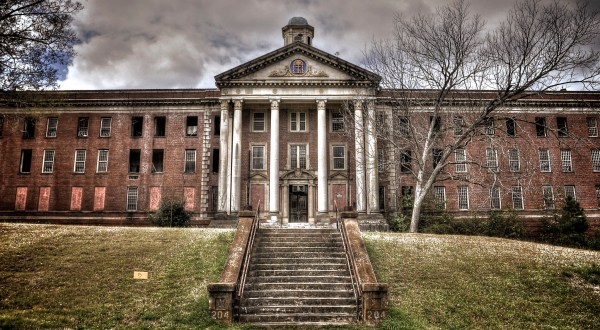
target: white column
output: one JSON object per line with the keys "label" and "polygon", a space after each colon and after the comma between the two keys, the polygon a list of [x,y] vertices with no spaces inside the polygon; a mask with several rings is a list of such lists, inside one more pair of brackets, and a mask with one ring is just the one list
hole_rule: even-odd
{"label": "white column", "polygon": [[356,177],[356,211],[360,213],[366,212],[366,196],[367,194],[365,186],[365,171],[364,148],[364,127],[363,116],[362,101],[358,101],[354,103],[355,139],[355,159],[356,171],[355,169]]}
{"label": "white column", "polygon": [[271,99],[270,126],[270,149],[269,176],[269,183],[270,187],[269,192],[269,208],[271,220],[276,222],[279,215],[279,135],[279,99]]}
{"label": "white column", "polygon": [[318,199],[318,213],[323,214],[328,213],[327,186],[328,181],[327,150],[327,128],[326,121],[327,117],[325,108],[326,100],[317,100],[318,138],[318,187],[317,191]]}
{"label": "white column", "polygon": [[229,100],[221,100],[220,130],[219,176],[218,177],[218,212],[223,213],[229,213],[229,207],[228,198],[229,194],[228,183],[228,168],[229,130],[228,122],[229,116]]}
{"label": "white column", "polygon": [[378,197],[379,197],[378,184],[377,152],[377,144],[375,130],[375,110],[373,101],[369,100],[367,103],[367,115],[365,135],[366,139],[366,157],[367,191],[368,213],[378,212],[379,208]]}
{"label": "white column", "polygon": [[234,100],[233,136],[232,147],[232,171],[231,194],[231,212],[235,213],[240,210],[241,184],[241,149],[242,109],[242,99]]}

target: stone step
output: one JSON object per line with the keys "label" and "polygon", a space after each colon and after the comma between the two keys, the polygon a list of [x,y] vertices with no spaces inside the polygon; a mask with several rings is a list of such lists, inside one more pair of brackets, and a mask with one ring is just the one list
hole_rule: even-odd
{"label": "stone step", "polygon": [[326,242],[342,243],[341,237],[329,237],[325,238],[316,236],[314,237],[309,237],[287,236],[274,236],[270,237],[262,237],[254,241],[259,244],[274,243],[294,243],[298,244],[315,243],[328,243]]}
{"label": "stone step", "polygon": [[262,248],[276,248],[274,249],[281,248],[281,249],[288,248],[293,248],[297,249],[304,248],[316,247],[331,248],[340,248],[343,252],[343,244],[341,240],[339,242],[335,241],[319,242],[317,245],[316,242],[293,242],[289,241],[281,242],[260,242],[260,244],[255,243],[255,247]]}
{"label": "stone step", "polygon": [[243,299],[240,305],[243,306],[262,306],[285,305],[311,306],[316,305],[354,305],[355,308],[356,302],[355,297],[329,297],[325,298],[303,297],[282,297],[272,298],[257,297],[253,298],[247,298]]}
{"label": "stone step", "polygon": [[273,259],[274,258],[280,259],[293,258],[293,259],[308,258],[315,259],[313,258],[328,259],[344,259],[346,255],[344,252],[330,251],[307,252],[303,251],[291,251],[287,252],[271,251],[263,252],[257,251],[252,254],[251,258],[262,259],[269,258]]}
{"label": "stone step", "polygon": [[340,234],[336,229],[326,228],[318,228],[302,229],[300,228],[296,229],[292,228],[270,229],[262,228],[258,230],[261,235],[276,234],[290,234],[288,233],[297,234]]}
{"label": "stone step", "polygon": [[240,314],[240,322],[257,323],[263,325],[271,323],[272,324],[287,324],[292,323],[297,324],[301,323],[314,322],[315,324],[334,323],[340,323],[345,324],[353,322],[356,318],[356,314],[342,313],[312,313],[308,314],[302,313],[287,313],[283,314],[274,313],[270,314]]}
{"label": "stone step", "polygon": [[254,277],[273,276],[345,276],[349,274],[345,267],[341,267],[337,269],[323,269],[320,267],[314,267],[317,269],[296,269],[292,270],[282,269],[278,270],[274,269],[264,270],[252,270],[248,272],[248,278]]}
{"label": "stone step", "polygon": [[347,283],[351,281],[350,275],[340,276],[333,276],[329,275],[327,276],[258,276],[260,277],[253,276],[247,278],[247,283],[253,283],[255,284],[264,283],[321,283],[325,282],[330,283]]}
{"label": "stone step", "polygon": [[251,263],[260,264],[323,264],[346,264],[346,259],[343,257],[328,258],[318,257],[299,257],[295,258],[285,257],[251,257]]}
{"label": "stone step", "polygon": [[246,285],[244,291],[257,290],[329,290],[333,291],[342,290],[349,290],[349,291],[353,290],[353,286],[350,282],[346,283],[338,283],[332,282],[322,283],[324,282],[316,283],[301,283],[295,282],[259,283],[246,282]]}
{"label": "stone step", "polygon": [[259,263],[255,260],[251,258],[251,264],[249,268],[252,271],[282,271],[280,270],[288,271],[301,270],[306,271],[319,270],[328,271],[347,270],[347,266],[346,262],[338,262],[334,263],[330,262],[318,263],[319,264],[309,263],[300,264],[298,263],[289,264],[277,263],[271,263],[267,261]]}
{"label": "stone step", "polygon": [[243,299],[250,298],[272,299],[273,298],[312,298],[316,299],[321,298],[354,298],[354,294],[353,290],[339,290],[324,288],[326,289],[273,289],[265,290],[245,288],[243,295]]}
{"label": "stone step", "polygon": [[256,246],[254,252],[259,253],[279,253],[283,254],[292,253],[341,253],[345,254],[342,248],[337,246],[304,246],[292,247],[270,246]]}
{"label": "stone step", "polygon": [[351,305],[310,305],[306,306],[290,305],[255,306],[248,306],[240,307],[240,314],[278,314],[283,313],[294,314],[303,313],[307,314],[324,313],[348,314],[355,315],[357,310],[356,304]]}

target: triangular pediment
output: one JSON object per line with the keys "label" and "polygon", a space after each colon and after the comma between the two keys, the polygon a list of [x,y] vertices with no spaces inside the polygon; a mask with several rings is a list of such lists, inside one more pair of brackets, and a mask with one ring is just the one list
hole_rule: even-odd
{"label": "triangular pediment", "polygon": [[365,69],[301,42],[297,42],[283,47],[215,76],[216,84],[218,88],[227,87],[258,85],[267,85],[271,86],[284,85],[329,85],[363,87],[377,87],[381,79],[379,76]]}

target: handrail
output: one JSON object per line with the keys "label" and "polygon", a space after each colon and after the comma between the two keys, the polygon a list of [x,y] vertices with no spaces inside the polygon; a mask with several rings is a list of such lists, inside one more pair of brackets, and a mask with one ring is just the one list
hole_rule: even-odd
{"label": "handrail", "polygon": [[354,295],[357,307],[357,319],[362,320],[361,315],[362,309],[361,305],[362,301],[362,292],[357,274],[356,264],[355,264],[348,238],[347,234],[346,229],[341,220],[339,216],[336,220],[338,224],[338,229],[341,233],[345,252],[346,256],[347,265],[349,269],[353,290]]}
{"label": "handrail", "polygon": [[239,302],[243,295],[247,274],[254,242],[256,232],[259,227],[260,219],[260,205],[261,201],[259,200],[257,209],[256,213],[249,236],[249,238],[246,245],[244,257],[242,263],[242,267],[240,276],[240,280],[238,284],[237,297]]}

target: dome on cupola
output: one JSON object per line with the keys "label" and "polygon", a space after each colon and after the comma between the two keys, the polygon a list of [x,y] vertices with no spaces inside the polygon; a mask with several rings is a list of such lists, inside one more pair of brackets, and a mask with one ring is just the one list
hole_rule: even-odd
{"label": "dome on cupola", "polygon": [[306,19],[302,17],[292,17],[288,22],[286,26],[282,28],[282,33],[284,40],[284,46],[296,42],[301,42],[312,46],[312,40],[314,36],[314,28],[310,25],[308,23]]}

